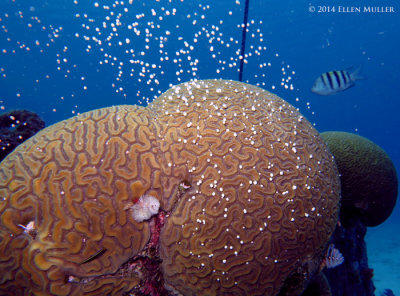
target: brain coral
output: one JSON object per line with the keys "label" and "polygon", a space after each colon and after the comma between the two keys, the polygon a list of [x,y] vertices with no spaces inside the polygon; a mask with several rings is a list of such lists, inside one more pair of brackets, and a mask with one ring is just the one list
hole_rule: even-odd
{"label": "brain coral", "polygon": [[326,142],[335,159],[339,171],[341,175],[342,197],[341,215],[344,220],[354,217],[359,217],[366,226],[375,226],[380,224],[388,218],[393,210],[397,199],[398,181],[395,168],[391,160],[384,150],[371,141],[358,135],[344,132],[332,132],[323,132],[321,135]]}
{"label": "brain coral", "polygon": [[[0,293],[12,295],[30,294],[79,295],[119,295],[145,285],[150,270],[133,258],[158,264],[161,275],[154,277],[173,295],[288,295],[300,292],[315,270],[337,221],[340,186],[336,166],[323,141],[307,120],[285,101],[259,88],[238,82],[219,80],[189,82],[173,87],[147,107],[119,106],[96,110],[65,120],[42,131],[21,145],[0,164]],[[142,222],[135,221],[129,210],[144,193],[160,200],[160,215]],[[147,252],[149,245],[158,245],[154,254]]]}
{"label": "brain coral", "polygon": [[[155,159],[156,152],[151,148],[156,146],[148,109],[132,106],[121,106],[92,111],[48,127],[18,147],[1,163],[0,174],[0,248],[1,252],[0,265],[0,294],[16,295],[28,291],[32,293],[62,295],[86,293],[95,295],[127,289],[138,284],[135,278],[123,277],[117,273],[119,266],[142,250],[150,237],[149,223],[137,223],[125,209],[129,202],[136,199],[146,191],[158,189],[159,183],[157,176],[160,167]],[[103,255],[85,265],[79,263],[103,249],[107,250]],[[29,235],[20,225],[27,226],[32,221],[36,231]],[[81,278],[89,283],[79,285],[72,283]],[[105,274],[111,275],[98,277]]]}

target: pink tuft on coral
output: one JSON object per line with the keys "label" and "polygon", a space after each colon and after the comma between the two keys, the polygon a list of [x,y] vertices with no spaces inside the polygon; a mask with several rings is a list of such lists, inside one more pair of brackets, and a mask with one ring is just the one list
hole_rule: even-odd
{"label": "pink tuft on coral", "polygon": [[156,197],[149,195],[142,195],[136,203],[132,206],[131,207],[132,212],[132,216],[135,221],[140,222],[150,219],[152,216],[157,214],[159,210],[160,204],[160,203]]}

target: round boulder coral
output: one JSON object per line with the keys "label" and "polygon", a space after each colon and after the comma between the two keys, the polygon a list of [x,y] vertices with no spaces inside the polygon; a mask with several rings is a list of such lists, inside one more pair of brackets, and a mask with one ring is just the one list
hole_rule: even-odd
{"label": "round boulder coral", "polygon": [[[147,107],[118,106],[91,111],[61,122],[45,129],[18,147],[0,163],[0,286],[0,294],[101,295],[131,293],[141,294],[198,295],[275,295],[294,290],[298,295],[317,269],[326,244],[336,225],[340,188],[336,165],[324,142],[306,119],[290,104],[260,88],[237,82],[220,80],[190,82],[173,87]],[[155,210],[147,211],[150,204]]]}
{"label": "round boulder coral", "polygon": [[[161,161],[163,192],[162,204],[170,213],[161,232],[160,254],[162,259],[162,270],[167,287],[172,294],[199,295],[277,295],[283,287],[287,291],[302,291],[303,280],[309,278],[314,266],[313,260],[318,256],[334,229],[337,221],[339,194],[339,178],[335,164],[326,146],[315,129],[293,106],[274,95],[257,87],[230,81],[195,81],[173,87],[154,101],[149,107],[158,115]],[[183,179],[192,185],[183,195],[175,193]]]}
{"label": "round boulder coral", "polygon": [[398,181],[395,168],[391,160],[384,150],[371,141],[363,137],[351,133],[331,131],[322,133],[321,135],[327,144],[336,161],[341,178],[342,191],[341,208],[341,217],[345,223],[350,220],[359,217],[366,226],[375,226],[380,224],[388,218],[393,210],[397,199]]}

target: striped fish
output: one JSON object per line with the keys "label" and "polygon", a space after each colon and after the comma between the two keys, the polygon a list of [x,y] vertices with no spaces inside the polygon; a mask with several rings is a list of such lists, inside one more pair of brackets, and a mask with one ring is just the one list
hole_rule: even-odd
{"label": "striped fish", "polygon": [[317,94],[326,96],[327,95],[331,95],[341,91],[343,91],[355,85],[355,81],[361,79],[365,79],[359,75],[361,70],[361,66],[354,71],[355,72],[350,73],[346,70],[337,70],[324,73],[316,79],[312,88],[311,91]]}

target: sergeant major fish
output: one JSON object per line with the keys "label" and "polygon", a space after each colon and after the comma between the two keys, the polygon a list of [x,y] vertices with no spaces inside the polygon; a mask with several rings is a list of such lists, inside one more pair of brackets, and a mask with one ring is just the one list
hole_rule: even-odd
{"label": "sergeant major fish", "polygon": [[311,91],[317,94],[325,96],[334,94],[338,92],[343,91],[355,85],[356,80],[364,79],[364,77],[360,76],[361,67],[358,67],[355,71],[351,73],[347,70],[337,70],[324,73],[316,79],[312,88]]}

